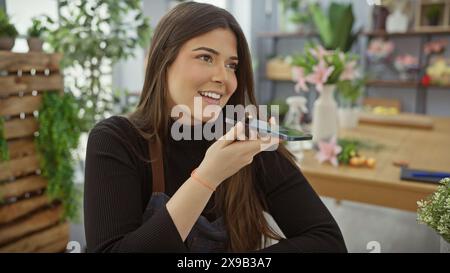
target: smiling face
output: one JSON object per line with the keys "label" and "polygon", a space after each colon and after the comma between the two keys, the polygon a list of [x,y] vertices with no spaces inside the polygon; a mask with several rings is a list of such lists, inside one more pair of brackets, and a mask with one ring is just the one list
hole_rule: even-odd
{"label": "smiling face", "polygon": [[181,48],[175,60],[168,68],[168,83],[169,95],[167,103],[170,112],[175,105],[185,105],[189,108],[191,115],[191,121],[200,121],[205,122],[211,119],[209,116],[202,116],[198,111],[194,111],[194,101],[197,97],[202,103],[202,111],[209,105],[217,105],[223,108],[237,88],[237,82],[236,71],[238,63],[237,54],[237,41],[233,32],[229,29],[219,28],[202,35],[193,38],[187,41]]}

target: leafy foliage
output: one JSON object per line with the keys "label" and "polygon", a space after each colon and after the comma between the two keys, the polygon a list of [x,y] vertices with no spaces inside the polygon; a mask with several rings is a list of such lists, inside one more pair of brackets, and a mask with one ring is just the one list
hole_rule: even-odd
{"label": "leafy foliage", "polygon": [[355,104],[360,97],[362,93],[362,89],[365,84],[366,79],[359,79],[354,81],[348,80],[341,81],[337,83],[338,94],[342,100],[342,104],[349,104],[345,106],[351,106]]}
{"label": "leafy foliage", "polygon": [[9,159],[9,152],[6,139],[5,140],[4,133],[4,118],[2,117],[0,117],[0,162],[3,161],[8,161]]}
{"label": "leafy foliage", "polygon": [[352,33],[352,29],[354,21],[354,17],[351,4],[341,4],[332,2],[330,5],[328,11],[328,17],[319,5],[310,5],[309,8],[314,23],[325,48],[331,50],[339,49],[345,52],[349,51],[357,37],[357,34]]}
{"label": "leafy foliage", "polygon": [[426,224],[438,232],[446,241],[450,243],[450,178],[445,178],[440,181],[440,184],[435,192],[430,196],[424,200],[417,202],[418,206],[418,215],[417,219],[419,223],[423,223]]}
{"label": "leafy foliage", "polygon": [[48,30],[44,25],[45,21],[44,19],[40,19],[36,17],[34,18],[32,18],[32,25],[27,31],[28,37],[32,37],[41,38],[46,31],[48,31]]}
{"label": "leafy foliage", "polygon": [[38,119],[39,123],[39,134],[36,140],[37,147],[40,155],[41,174],[48,179],[47,193],[51,199],[55,199],[62,200],[64,206],[65,216],[70,219],[76,218],[78,210],[80,193],[76,189],[73,182],[74,171],[71,150],[77,148],[79,138],[81,131],[81,123],[78,117],[78,106],[74,97],[70,94],[66,93],[62,96],[55,92],[46,92],[43,96],[43,102],[40,110]]}
{"label": "leafy foliage", "polygon": [[18,36],[18,34],[17,30],[14,25],[10,23],[9,18],[6,13],[3,9],[0,9],[0,37],[9,37],[14,38]]}
{"label": "leafy foliage", "polygon": [[134,56],[135,47],[147,47],[151,38],[151,30],[148,18],[143,15],[140,5],[140,0],[82,0],[78,1],[59,1],[61,16],[58,24],[47,16],[47,22],[52,26],[48,41],[55,51],[65,53],[61,64],[64,69],[65,77],[65,87],[74,94],[80,107],[80,114],[83,119],[82,131],[88,131],[94,123],[114,113],[114,107],[115,93],[108,79],[112,74],[112,66],[119,61]]}

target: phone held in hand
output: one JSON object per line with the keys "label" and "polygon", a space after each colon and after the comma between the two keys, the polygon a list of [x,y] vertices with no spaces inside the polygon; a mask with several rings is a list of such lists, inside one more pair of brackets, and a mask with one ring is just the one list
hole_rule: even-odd
{"label": "phone held in hand", "polygon": [[[265,135],[269,134],[279,138],[279,139],[287,141],[301,141],[312,140],[313,136],[310,133],[301,131],[293,128],[286,127],[281,125],[271,126],[268,122],[260,120],[250,118],[250,119],[246,118],[245,120],[246,132],[247,128],[251,130],[255,130],[261,135]],[[225,122],[234,126],[238,122],[234,120],[226,117]],[[246,133],[247,137],[248,135],[247,131]]]}

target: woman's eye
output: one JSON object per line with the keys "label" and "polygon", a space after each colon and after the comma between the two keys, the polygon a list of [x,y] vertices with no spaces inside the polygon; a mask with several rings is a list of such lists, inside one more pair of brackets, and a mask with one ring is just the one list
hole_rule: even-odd
{"label": "woman's eye", "polygon": [[232,63],[230,64],[229,64],[226,66],[234,71],[236,71],[238,67],[237,63]]}
{"label": "woman's eye", "polygon": [[202,55],[198,57],[200,58],[198,59],[200,59],[206,62],[211,63],[212,63],[212,57],[208,55]]}

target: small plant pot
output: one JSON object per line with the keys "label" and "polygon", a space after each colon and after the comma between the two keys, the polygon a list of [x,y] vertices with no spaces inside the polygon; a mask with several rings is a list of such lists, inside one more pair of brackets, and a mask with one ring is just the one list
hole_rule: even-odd
{"label": "small plant pot", "polygon": [[441,18],[437,17],[429,17],[431,18],[427,18],[428,22],[429,25],[432,26],[437,26],[439,23],[439,19]]}
{"label": "small plant pot", "polygon": [[15,42],[15,38],[7,37],[0,37],[0,50],[2,50],[11,51],[11,50],[14,46]]}
{"label": "small plant pot", "polygon": [[39,38],[33,37],[31,37],[27,39],[27,42],[29,47],[29,51],[32,52],[42,52],[43,50],[43,45],[44,41]]}

